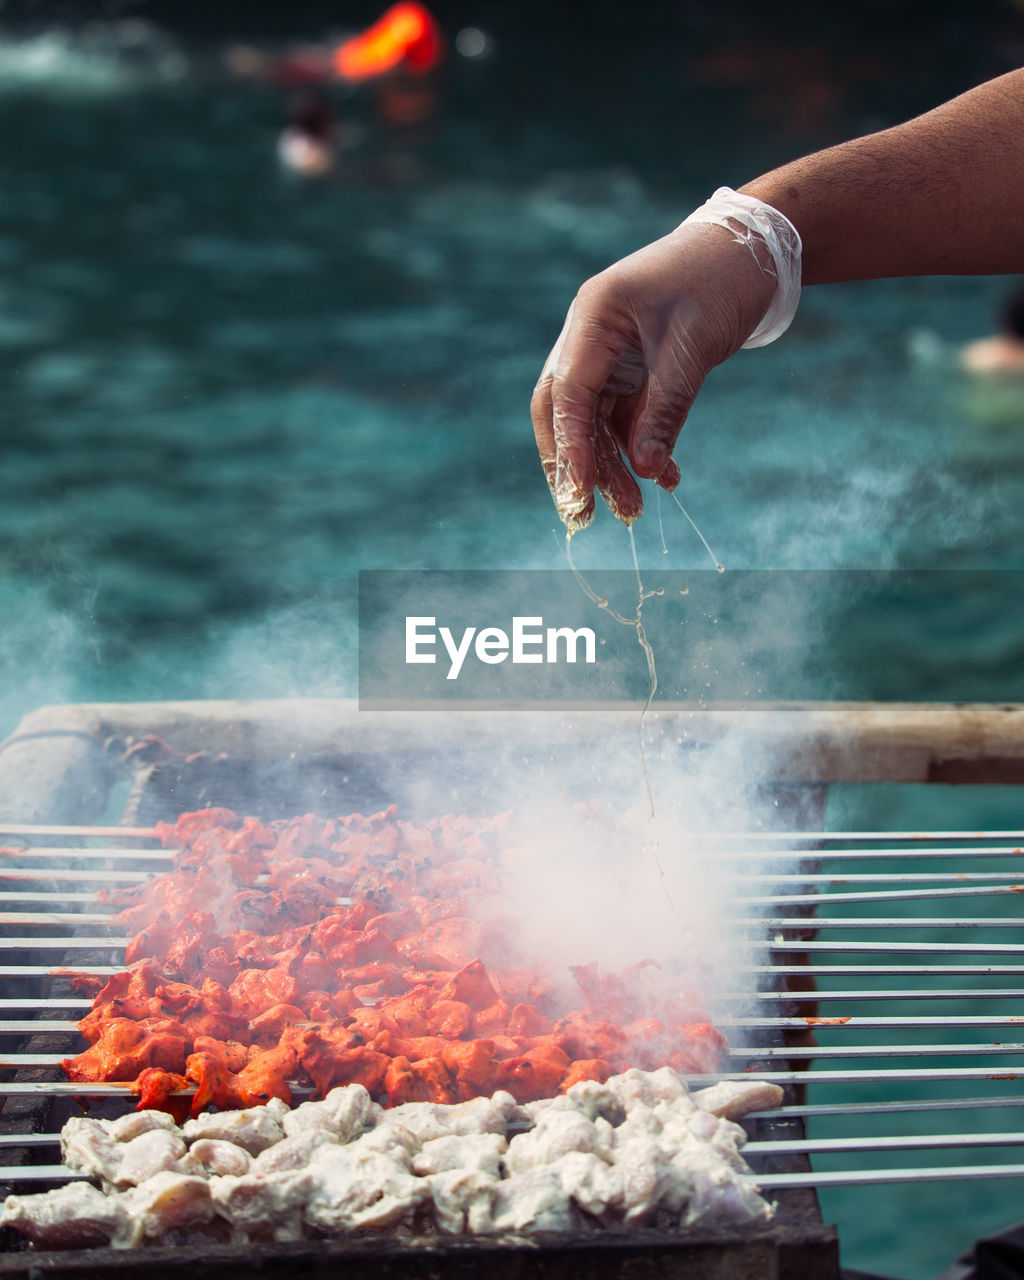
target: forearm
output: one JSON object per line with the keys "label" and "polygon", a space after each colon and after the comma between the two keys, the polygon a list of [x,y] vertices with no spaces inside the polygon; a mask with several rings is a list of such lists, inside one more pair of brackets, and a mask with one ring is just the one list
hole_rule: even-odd
{"label": "forearm", "polygon": [[1024,272],[1024,69],[986,83],[910,122],[800,159],[748,183],[741,190],[776,207],[794,223],[803,240],[803,282],[809,284],[896,276],[942,274],[992,274]]}

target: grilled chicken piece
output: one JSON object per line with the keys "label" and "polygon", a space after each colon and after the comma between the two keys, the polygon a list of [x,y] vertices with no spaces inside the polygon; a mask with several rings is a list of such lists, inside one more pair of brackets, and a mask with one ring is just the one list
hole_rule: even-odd
{"label": "grilled chicken piece", "polygon": [[477,1234],[493,1232],[493,1202],[499,1179],[480,1170],[454,1169],[432,1175],[428,1179],[438,1227],[444,1234],[461,1234],[465,1232]]}
{"label": "grilled chicken piece", "polygon": [[156,1031],[146,1025],[149,1019],[137,1022],[121,1017],[115,1017],[104,1024],[94,1044],[82,1054],[63,1060],[61,1065],[71,1081],[134,1081],[145,1068],[156,1067],[171,1072],[184,1071],[187,1037],[181,1025],[165,1020],[166,1029]]}
{"label": "grilled chicken piece", "polygon": [[316,1151],[327,1142],[337,1146],[331,1134],[315,1129],[306,1129],[273,1145],[262,1152],[252,1161],[250,1172],[258,1177],[281,1172],[305,1168]]}
{"label": "grilled chicken piece", "polygon": [[641,1225],[649,1220],[659,1206],[677,1177],[669,1167],[669,1159],[664,1149],[654,1137],[636,1131],[627,1141],[616,1142],[614,1171],[619,1184],[619,1189],[612,1202],[616,1212],[620,1214],[626,1226]]}
{"label": "grilled chicken piece", "polygon": [[573,1151],[565,1154],[548,1167],[558,1175],[565,1192],[580,1209],[594,1217],[601,1218],[616,1201],[621,1192],[621,1184],[615,1170],[603,1159],[594,1153]]}
{"label": "grilled chicken piece", "polygon": [[122,1156],[112,1182],[120,1188],[138,1185],[149,1180],[162,1171],[181,1172],[181,1162],[186,1153],[186,1145],[179,1135],[162,1129],[154,1129],[122,1144]]}
{"label": "grilled chicken piece", "polygon": [[508,1094],[501,1092],[490,1098],[477,1098],[465,1103],[446,1106],[425,1102],[407,1103],[387,1111],[387,1122],[394,1123],[406,1128],[416,1136],[421,1143],[445,1136],[479,1133],[497,1133],[505,1136],[509,1117],[516,1112],[516,1104]]}
{"label": "grilled chicken piece", "polygon": [[331,1232],[391,1226],[408,1218],[423,1201],[431,1197],[428,1180],[413,1176],[403,1164],[376,1151],[365,1149],[359,1141],[345,1146],[322,1147],[315,1155],[311,1164],[312,1188],[305,1210],[305,1220],[310,1226]]}
{"label": "grilled chicken piece", "polygon": [[624,1119],[625,1111],[621,1102],[612,1089],[597,1080],[587,1080],[576,1083],[567,1089],[564,1095],[579,1110],[591,1120],[595,1120],[600,1116],[612,1124],[618,1124]]}
{"label": "grilled chicken piece", "polygon": [[7,1197],[0,1215],[0,1226],[11,1227],[23,1235],[35,1246],[46,1249],[76,1249],[107,1244],[125,1229],[127,1220],[125,1208],[120,1197],[109,1196],[86,1182],[71,1182],[66,1186],[40,1194]]}
{"label": "grilled chicken piece", "polygon": [[737,1224],[768,1221],[774,1211],[752,1185],[742,1181],[735,1170],[706,1144],[675,1156],[672,1163],[680,1178],[689,1183],[682,1225],[707,1224]]}
{"label": "grilled chicken piece", "polygon": [[501,1159],[507,1148],[506,1140],[501,1134],[486,1133],[467,1135],[452,1135],[425,1142],[420,1152],[412,1157],[412,1170],[421,1177],[456,1170],[484,1173],[493,1178],[499,1178]]}
{"label": "grilled chicken piece", "polygon": [[493,1203],[492,1230],[497,1233],[530,1230],[568,1230],[575,1225],[572,1203],[555,1166],[545,1166],[531,1169],[498,1182],[495,1187]]}
{"label": "grilled chicken piece", "polygon": [[136,1111],[112,1120],[97,1120],[96,1123],[118,1142],[127,1143],[140,1136],[153,1130],[159,1129],[173,1133],[178,1132],[178,1127],[171,1116],[161,1111]]}
{"label": "grilled chicken piece", "polygon": [[730,1120],[736,1120],[753,1111],[774,1109],[782,1104],[783,1091],[780,1086],[752,1078],[748,1081],[722,1081],[712,1086],[697,1091],[692,1095],[695,1105],[703,1110]]}
{"label": "grilled chicken piece", "polygon": [[365,1087],[358,1083],[331,1089],[323,1101],[304,1103],[287,1114],[282,1122],[286,1136],[291,1137],[307,1129],[324,1130],[336,1141],[347,1144],[375,1124],[383,1110],[373,1101]]}
{"label": "grilled chicken piece", "polygon": [[240,1146],[255,1156],[284,1137],[282,1121],[288,1110],[282,1103],[273,1099],[269,1104],[245,1109],[215,1113],[206,1113],[185,1122],[182,1129],[185,1139],[190,1142],[203,1138],[224,1140]]}
{"label": "grilled chicken piece", "polygon": [[216,1212],[230,1222],[235,1240],[246,1242],[252,1239],[269,1239],[277,1241],[295,1241],[303,1238],[303,1209],[312,1187],[312,1174],[307,1168],[265,1176],[249,1174],[240,1177],[226,1176],[211,1178],[209,1184],[211,1199]]}
{"label": "grilled chicken piece", "polygon": [[611,1149],[605,1137],[592,1121],[574,1108],[546,1110],[539,1118],[534,1129],[515,1135],[510,1141],[505,1163],[511,1175],[523,1173],[530,1169],[550,1164],[570,1152],[593,1153],[604,1159],[611,1159]]}
{"label": "grilled chicken piece", "polygon": [[195,1173],[201,1176],[227,1175],[242,1176],[249,1172],[253,1159],[249,1152],[235,1143],[217,1139],[200,1139],[191,1144],[186,1158],[182,1163],[182,1171]]}
{"label": "grilled chicken piece", "polygon": [[61,1152],[63,1161],[71,1169],[88,1177],[98,1177],[107,1185],[113,1185],[119,1169],[124,1147],[97,1121],[82,1117],[70,1117],[61,1130]]}
{"label": "grilled chicken piece", "polygon": [[114,1242],[134,1246],[172,1231],[188,1231],[209,1222],[214,1212],[210,1192],[210,1184],[205,1178],[166,1171],[162,1171],[149,1178],[142,1184],[123,1194],[121,1199],[126,1211],[127,1224]]}

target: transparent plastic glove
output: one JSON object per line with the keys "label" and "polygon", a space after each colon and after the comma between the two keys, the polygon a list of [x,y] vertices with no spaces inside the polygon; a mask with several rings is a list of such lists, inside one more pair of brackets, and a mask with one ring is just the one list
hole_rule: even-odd
{"label": "transparent plastic glove", "polygon": [[671,452],[694,399],[709,371],[742,346],[760,346],[775,339],[789,325],[799,300],[801,242],[795,229],[781,213],[755,199],[722,187],[672,233],[617,263],[582,285],[533,394],[531,409],[541,461],[560,517],[572,534],[593,520],[596,489],[616,517],[629,525],[643,512],[642,498],[633,473],[672,491],[681,477]]}

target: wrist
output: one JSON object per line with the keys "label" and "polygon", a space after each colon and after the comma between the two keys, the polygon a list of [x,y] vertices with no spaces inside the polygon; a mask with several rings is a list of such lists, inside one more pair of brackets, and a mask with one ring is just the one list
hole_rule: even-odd
{"label": "wrist", "polygon": [[749,250],[765,283],[765,306],[742,346],[755,347],[766,345],[782,335],[791,323],[799,302],[801,286],[801,237],[790,219],[780,210],[754,195],[722,186],[699,208],[689,215],[682,225],[700,223],[720,226],[731,232],[735,241]]}

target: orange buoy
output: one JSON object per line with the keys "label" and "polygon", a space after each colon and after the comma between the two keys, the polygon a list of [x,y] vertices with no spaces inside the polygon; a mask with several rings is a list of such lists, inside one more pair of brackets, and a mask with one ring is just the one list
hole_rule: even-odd
{"label": "orange buoy", "polygon": [[443,56],[444,43],[438,24],[428,9],[414,0],[402,0],[387,10],[367,31],[342,43],[334,52],[334,68],[339,76],[350,81],[363,81],[380,76],[399,67],[415,74],[422,74],[435,68]]}

